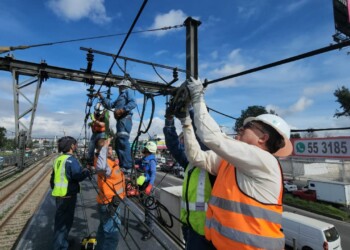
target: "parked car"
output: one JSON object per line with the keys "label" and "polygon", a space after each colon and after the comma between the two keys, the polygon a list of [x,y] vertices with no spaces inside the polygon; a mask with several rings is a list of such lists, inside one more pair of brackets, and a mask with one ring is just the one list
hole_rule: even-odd
{"label": "parked car", "polygon": [[285,192],[292,192],[298,190],[297,185],[296,185],[292,182],[288,180],[284,180],[286,181],[283,181],[284,189]]}
{"label": "parked car", "polygon": [[174,175],[180,178],[184,178],[184,169],[179,163],[175,163],[175,165],[173,167]]}
{"label": "parked car", "polygon": [[311,249],[316,250],[333,249],[342,250],[340,236],[336,229],[334,225],[318,220],[312,218],[289,212],[283,212],[282,217],[282,226],[283,232],[285,236],[285,244],[296,249]]}
{"label": "parked car", "polygon": [[313,190],[307,190],[303,189],[301,190],[297,190],[292,192],[293,196],[297,197],[301,199],[312,201],[316,201],[317,200],[316,196],[316,192]]}

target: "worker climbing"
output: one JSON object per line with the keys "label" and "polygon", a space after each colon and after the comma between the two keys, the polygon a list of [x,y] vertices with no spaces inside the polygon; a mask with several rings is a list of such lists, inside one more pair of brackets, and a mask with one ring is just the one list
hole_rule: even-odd
{"label": "worker climbing", "polygon": [[91,126],[92,133],[89,144],[88,149],[88,165],[92,166],[93,164],[95,148],[96,148],[96,144],[98,140],[106,137],[106,128],[109,123],[108,111],[103,107],[102,103],[98,102],[96,104],[94,108],[94,113],[89,115],[92,121],[89,124],[90,128]]}
{"label": "worker climbing", "polygon": [[96,95],[100,98],[103,105],[108,109],[114,109],[114,116],[117,122],[116,127],[117,132],[115,142],[115,147],[118,157],[120,166],[125,174],[130,174],[132,166],[133,166],[132,162],[131,151],[129,140],[132,127],[132,117],[133,113],[132,110],[136,107],[136,103],[134,97],[129,89],[131,86],[131,81],[124,79],[118,84],[119,88],[119,95],[117,99],[112,103],[99,92]]}

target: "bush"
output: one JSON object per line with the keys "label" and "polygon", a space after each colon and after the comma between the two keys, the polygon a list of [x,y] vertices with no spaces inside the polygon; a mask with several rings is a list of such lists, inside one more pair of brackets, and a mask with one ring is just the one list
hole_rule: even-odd
{"label": "bush", "polygon": [[287,205],[292,206],[312,212],[330,217],[341,220],[350,222],[350,216],[349,212],[344,211],[333,206],[332,205],[319,202],[314,202],[305,200],[295,197],[294,197],[290,194],[284,194],[283,203]]}

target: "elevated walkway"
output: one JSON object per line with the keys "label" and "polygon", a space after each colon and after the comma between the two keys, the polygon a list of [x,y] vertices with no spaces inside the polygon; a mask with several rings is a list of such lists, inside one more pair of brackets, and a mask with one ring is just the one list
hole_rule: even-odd
{"label": "elevated walkway", "polygon": [[[119,244],[117,249],[141,249],[143,250],[150,249],[154,250],[159,249],[172,249],[177,250],[183,248],[178,244],[160,227],[155,225],[155,236],[147,241],[142,241],[141,238],[146,229],[137,227],[139,220],[144,221],[144,212],[130,200],[126,198],[126,205],[121,204],[121,215],[122,225],[120,229],[120,235]],[[14,249],[19,250],[37,250],[52,249],[53,229],[54,225],[55,207],[55,201],[48,190],[47,194],[41,204],[38,210],[31,220],[22,234]],[[96,192],[93,185],[88,179],[81,183],[82,191],[78,197],[73,226],[69,234],[70,250],[81,249],[81,240],[91,234],[96,234],[99,223],[96,198]],[[131,209],[126,209],[126,206]],[[156,236],[160,242],[155,238]]]}

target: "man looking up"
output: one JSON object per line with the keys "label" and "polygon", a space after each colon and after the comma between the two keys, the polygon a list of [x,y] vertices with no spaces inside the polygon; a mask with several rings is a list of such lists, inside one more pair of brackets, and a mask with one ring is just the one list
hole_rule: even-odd
{"label": "man looking up", "polygon": [[106,139],[100,139],[97,144],[97,152],[95,162],[97,176],[98,190],[97,200],[98,204],[98,211],[100,219],[100,223],[98,228],[96,240],[97,240],[96,250],[102,250],[117,249],[120,235],[118,227],[119,227],[121,223],[119,217],[120,210],[119,205],[121,200],[125,198],[125,183],[124,176],[118,165],[118,161],[113,158],[112,146],[109,146],[111,138]]}
{"label": "man looking up", "polygon": [[186,154],[191,164],[200,167],[217,176],[210,198],[206,217],[205,234],[207,240],[211,241],[216,249],[284,249],[284,236],[281,230],[282,209],[283,179],[281,167],[275,156],[288,156],[292,151],[292,145],[289,139],[290,133],[290,128],[284,120],[276,115],[268,114],[248,118],[244,121],[244,125],[238,132],[236,140],[222,134],[219,126],[208,113],[203,95],[204,91],[202,83],[198,80],[192,78],[187,84],[194,112],[194,123],[196,127],[196,133],[200,140],[211,150],[202,152],[195,137],[190,117],[181,118],[184,136]]}
{"label": "man looking up", "polygon": [[117,122],[116,127],[117,132],[115,142],[115,149],[117,153],[119,161],[120,166],[126,174],[131,172],[132,165],[131,150],[129,140],[132,127],[132,110],[136,107],[136,103],[129,88],[131,87],[131,81],[124,79],[119,84],[119,95],[117,99],[112,103],[104,97],[103,97],[101,93],[96,93],[100,97],[103,104],[107,109],[114,109],[114,116]]}

